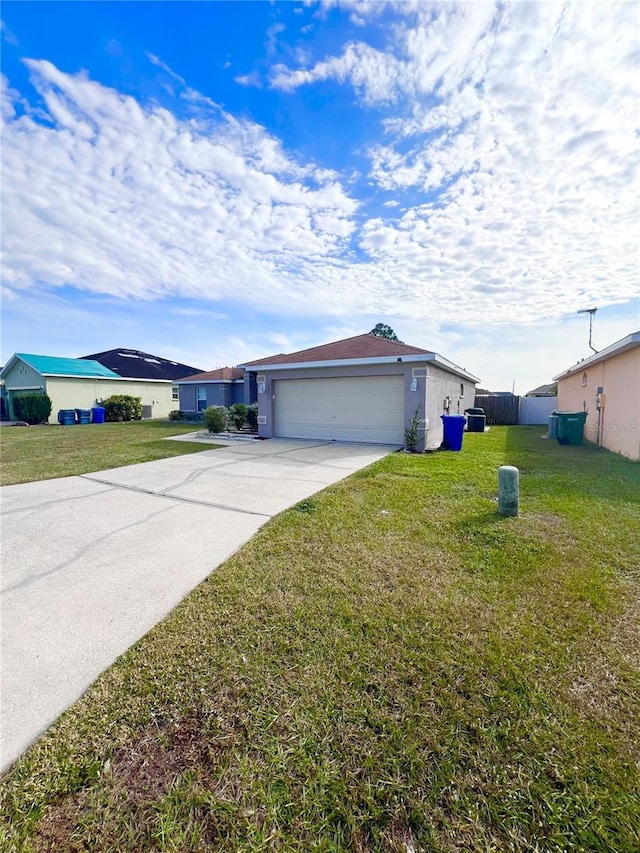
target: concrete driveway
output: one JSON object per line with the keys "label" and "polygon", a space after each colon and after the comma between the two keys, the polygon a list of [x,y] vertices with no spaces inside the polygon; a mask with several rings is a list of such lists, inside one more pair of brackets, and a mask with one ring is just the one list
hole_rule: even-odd
{"label": "concrete driveway", "polygon": [[5,769],[68,707],[81,696],[100,673],[176,606],[185,595],[256,533],[268,519],[306,497],[387,455],[397,448],[329,442],[273,439],[261,442],[233,443],[219,449],[73,477],[5,487],[0,490],[2,529],[1,559],[2,683],[0,769]]}

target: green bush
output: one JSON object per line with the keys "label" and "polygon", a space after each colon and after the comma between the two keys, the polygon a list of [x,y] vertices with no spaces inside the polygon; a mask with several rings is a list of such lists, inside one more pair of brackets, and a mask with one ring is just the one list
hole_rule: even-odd
{"label": "green bush", "polygon": [[177,421],[182,420],[183,416],[183,412],[180,410],[173,410],[169,412],[169,420],[173,421]]}
{"label": "green bush", "polygon": [[39,424],[47,421],[51,413],[52,405],[50,398],[46,394],[40,393],[29,393],[15,396],[13,401],[14,409],[17,419],[27,422],[29,424]]}
{"label": "green bush", "polygon": [[258,425],[258,403],[253,403],[247,407],[247,411],[246,420],[248,425],[251,430],[257,431]]}
{"label": "green bush", "polygon": [[420,410],[420,406],[418,406],[410,422],[410,428],[405,430],[405,446],[406,450],[412,453],[417,452],[417,448],[419,437],[419,426],[421,422],[421,419],[419,415]]}
{"label": "green bush", "polygon": [[136,420],[141,420],[142,416],[142,409],[141,398],[128,395],[113,395],[100,403],[105,408],[105,421],[112,422],[120,422]]}
{"label": "green bush", "polygon": [[229,418],[237,430],[241,430],[245,423],[247,418],[248,407],[242,403],[234,403],[229,409]]}
{"label": "green bush", "polygon": [[222,406],[210,406],[205,409],[203,418],[209,432],[214,434],[219,433],[225,430],[227,422],[227,410]]}

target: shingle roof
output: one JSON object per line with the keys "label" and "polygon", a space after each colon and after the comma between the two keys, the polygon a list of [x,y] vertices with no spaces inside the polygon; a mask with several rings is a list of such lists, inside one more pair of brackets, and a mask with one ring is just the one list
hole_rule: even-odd
{"label": "shingle roof", "polygon": [[222,367],[216,370],[187,375],[176,381],[190,382],[203,381],[201,382],[224,381],[228,381],[243,380],[245,371],[241,368]]}
{"label": "shingle roof", "polygon": [[327,344],[287,354],[281,354],[244,363],[242,367],[295,363],[371,358],[429,354],[431,351],[396,342],[367,333]]}
{"label": "shingle roof", "polygon": [[121,377],[175,381],[188,375],[198,373],[200,369],[137,350],[121,348],[84,356],[83,359],[95,360]]}
{"label": "shingle roof", "polygon": [[534,389],[526,393],[525,396],[540,396],[557,396],[557,383],[548,383],[537,387]]}
{"label": "shingle roof", "polygon": [[91,360],[57,357],[20,353],[16,353],[15,357],[19,358],[42,375],[51,375],[72,376],[98,378],[119,378],[118,375],[95,360]]}

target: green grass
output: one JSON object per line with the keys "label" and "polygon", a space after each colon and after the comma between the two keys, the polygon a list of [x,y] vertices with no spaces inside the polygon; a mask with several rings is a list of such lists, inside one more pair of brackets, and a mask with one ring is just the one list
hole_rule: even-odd
{"label": "green grass", "polygon": [[[639,665],[640,466],[609,453],[540,439],[541,428],[516,427],[465,436],[463,453],[395,454],[272,519],[247,546],[210,576],[171,615],[118,660],[6,775],[2,783],[3,851],[350,851],[372,853],[480,851],[627,853],[640,850],[640,693]],[[521,469],[521,516],[496,517],[497,466],[507,463]]]}
{"label": "green grass", "polygon": [[88,473],[126,465],[211,449],[215,446],[200,443],[163,441],[168,437],[196,431],[195,425],[175,424],[163,420],[66,426],[55,425],[27,427],[4,427],[0,429],[0,486]]}

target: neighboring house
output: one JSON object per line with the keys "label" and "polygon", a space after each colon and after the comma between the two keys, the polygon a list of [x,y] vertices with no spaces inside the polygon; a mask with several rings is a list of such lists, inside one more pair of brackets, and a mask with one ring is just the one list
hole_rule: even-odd
{"label": "neighboring house", "polygon": [[123,378],[168,381],[173,381],[172,398],[172,409],[179,409],[179,390],[176,381],[191,374],[201,373],[200,369],[154,355],[133,349],[120,348],[92,354],[81,358],[96,361]]}
{"label": "neighboring house", "polygon": [[524,396],[529,398],[546,397],[557,397],[557,383],[551,383],[542,385],[526,393]]}
{"label": "neighboring house", "polygon": [[247,374],[240,368],[224,367],[213,371],[197,373],[178,380],[179,394],[179,409],[185,411],[203,411],[209,406],[223,406],[228,407],[236,403],[250,404],[256,402],[257,395],[256,390],[255,375]]}
{"label": "neighboring house", "polygon": [[416,410],[421,418],[418,449],[440,447],[443,435],[442,413],[460,414],[473,405],[478,378],[433,352],[368,334],[358,336],[289,354],[282,354],[238,365],[255,376],[257,384],[259,435],[266,438],[274,436],[283,437],[363,442],[402,445]]}
{"label": "neighboring house", "polygon": [[586,411],[585,438],[610,450],[636,460],[640,460],[640,330],[627,336],[554,377],[558,385],[558,409],[562,411]]}
{"label": "neighboring house", "polygon": [[14,419],[13,398],[20,393],[39,391],[47,394],[52,400],[51,421],[55,423],[59,409],[92,408],[108,397],[115,394],[125,394],[141,398],[144,418],[167,417],[172,407],[172,382],[166,381],[122,378],[95,360],[64,358],[22,353],[16,353],[9,360],[0,375],[5,384],[8,407],[8,418]]}

